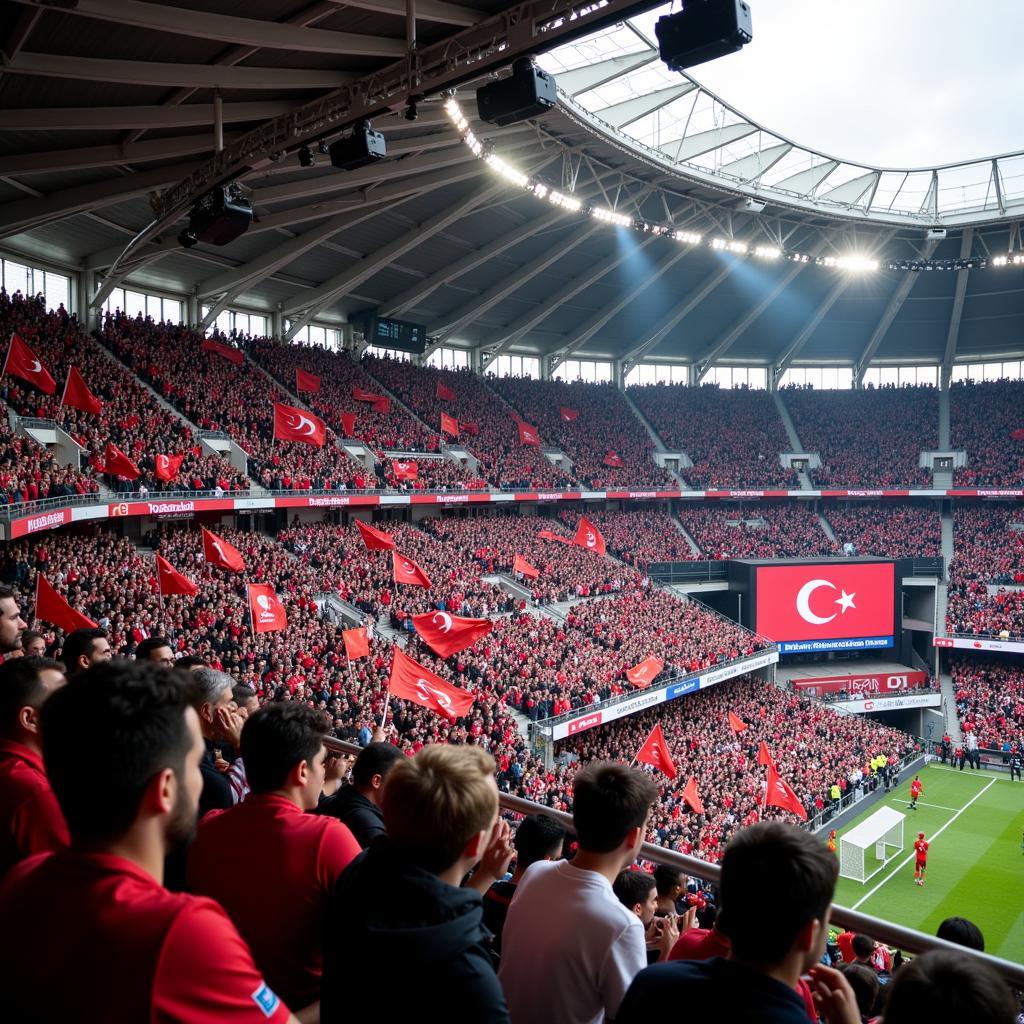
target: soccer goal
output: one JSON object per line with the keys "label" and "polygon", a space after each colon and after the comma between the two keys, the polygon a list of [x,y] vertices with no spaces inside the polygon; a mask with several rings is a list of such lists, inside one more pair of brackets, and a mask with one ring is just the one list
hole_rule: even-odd
{"label": "soccer goal", "polygon": [[904,849],[903,827],[905,815],[889,807],[883,807],[842,836],[839,843],[840,875],[864,883]]}

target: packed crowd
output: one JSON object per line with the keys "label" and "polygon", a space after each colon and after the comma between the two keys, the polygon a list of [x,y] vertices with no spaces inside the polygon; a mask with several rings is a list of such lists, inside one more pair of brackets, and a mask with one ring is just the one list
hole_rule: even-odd
{"label": "packed crowd", "polygon": [[737,488],[792,488],[797,486],[796,473],[781,466],[778,455],[791,447],[770,394],[764,390],[742,389],[722,389],[713,384],[697,388],[659,384],[648,386],[630,386],[628,393],[654,427],[668,448],[685,452],[693,463],[693,467],[682,471],[688,483],[698,489]]}
{"label": "packed crowd", "polygon": [[[621,560],[641,570],[650,562],[691,560],[697,557],[665,506],[653,506],[645,508],[614,512],[587,510],[586,516],[602,533],[608,548]],[[559,518],[568,527],[573,527],[578,516],[573,513],[561,513]]]}
{"label": "packed crowd", "polygon": [[565,452],[573,463],[573,476],[588,488],[613,490],[633,485],[672,487],[676,483],[668,473],[653,462],[654,443],[617,388],[611,384],[568,383],[556,380],[542,381],[521,377],[491,378],[489,383],[526,421],[537,428],[546,442]]}
{"label": "packed crowd", "polygon": [[[0,419],[0,504],[9,505],[49,498],[65,497],[91,493],[98,490],[98,482],[70,466],[60,466],[56,458],[43,447],[35,444],[27,437],[14,435],[4,414]],[[6,388],[6,381],[0,387]]]}
{"label": "packed crowd", "polygon": [[950,417],[951,441],[953,449],[967,451],[967,465],[955,471],[954,481],[958,486],[979,487],[1020,487],[1024,478],[1024,434],[1015,439],[1014,433],[1024,429],[1024,385],[1021,381],[1001,380],[989,382],[962,381],[952,384],[950,390]]}
{"label": "packed crowd", "polygon": [[759,504],[725,509],[714,505],[699,505],[682,502],[679,511],[679,519],[708,559],[747,558],[782,558],[838,554],[836,547],[824,532],[813,509],[804,504]]}
{"label": "packed crowd", "polygon": [[[535,489],[569,486],[573,482],[571,476],[552,464],[537,446],[521,444],[515,413],[479,376],[468,370],[450,371],[414,366],[410,362],[367,355],[363,360],[363,367],[408,406],[427,424],[440,427],[442,414],[453,418],[459,424],[459,443],[477,458],[479,473],[493,485],[503,488]],[[438,398],[439,388],[449,388],[455,399]],[[541,430],[539,439],[546,444],[550,440]]]}
{"label": "packed crowd", "polygon": [[829,505],[825,510],[825,515],[840,545],[853,544],[855,554],[900,558],[905,557],[937,557],[941,555],[941,516],[938,509],[929,504],[921,506],[891,502],[851,502],[844,505]]}
{"label": "packed crowd", "polygon": [[930,475],[918,466],[920,451],[937,448],[939,423],[938,392],[934,387],[909,387],[830,391],[817,391],[811,388],[787,387],[780,392],[804,449],[820,454],[821,466],[812,472],[815,483],[821,486],[877,487],[929,485]]}
{"label": "packed crowd", "polygon": [[980,661],[975,657],[955,655],[951,659],[950,666],[957,709],[964,730],[976,734],[980,748],[1001,749],[1005,744],[1016,746],[1018,752],[1024,750],[1024,669],[1008,661]]}
{"label": "packed crowd", "polygon": [[[197,437],[180,418],[161,406],[133,373],[105,354],[62,307],[48,313],[41,297],[28,301],[17,292],[12,298],[0,291],[0,336],[6,338],[14,330],[32,350],[56,382],[56,392],[49,396],[10,374],[3,378],[3,398],[19,415],[54,420],[85,450],[83,470],[118,491],[216,490],[247,489],[248,479],[216,454],[204,454]],[[76,367],[92,394],[103,403],[98,415],[60,404],[70,367]],[[105,472],[107,443],[112,443],[135,463],[141,474],[133,480]],[[161,481],[156,474],[157,455],[184,457],[175,478]],[[68,485],[72,478],[66,475],[58,484]]]}

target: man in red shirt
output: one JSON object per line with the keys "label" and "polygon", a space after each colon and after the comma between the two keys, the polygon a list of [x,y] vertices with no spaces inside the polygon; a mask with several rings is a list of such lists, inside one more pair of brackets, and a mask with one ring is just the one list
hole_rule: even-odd
{"label": "man in red shirt", "polygon": [[916,882],[919,886],[923,886],[926,867],[926,862],[929,843],[924,839],[925,833],[919,831],[917,840],[914,844],[914,848],[916,856],[914,877]]}
{"label": "man in red shirt", "polygon": [[[87,1024],[116,1021],[193,1024],[299,1024],[261,976],[246,945],[223,910],[213,900],[167,891],[161,884],[166,853],[191,835],[203,781],[199,768],[203,745],[189,677],[138,662],[112,661],[80,673],[45,702],[42,714],[43,760],[72,837],[70,849],[28,859],[13,869],[0,886],[0,920],[18,925],[0,930],[0,985],[5,995],[5,1017],[14,1020],[61,1020]],[[59,984],[54,982],[53,964],[61,964]]]}
{"label": "man in red shirt", "polygon": [[31,657],[12,659],[0,665],[0,879],[18,862],[35,854],[57,850],[69,844],[67,828],[43,767],[40,727],[40,710],[48,696],[66,682],[62,665],[54,660]]}
{"label": "man in red shirt", "polygon": [[[338,877],[361,850],[349,829],[334,817],[305,814],[317,806],[324,780],[325,747],[322,740],[330,725],[325,715],[303,703],[290,702],[265,705],[247,720],[241,735],[241,753],[252,792],[243,802],[227,810],[212,811],[204,817],[188,856],[188,880],[191,891],[217,899],[253,950],[253,958],[273,989],[291,1006],[301,1008],[318,1002],[322,969],[322,934],[326,901]],[[238,885],[238,865],[255,863],[270,881],[256,900],[248,887]]]}
{"label": "man in red shirt", "polygon": [[915,776],[910,785],[911,801],[907,808],[917,810],[917,801],[923,789],[923,787],[918,775]]}

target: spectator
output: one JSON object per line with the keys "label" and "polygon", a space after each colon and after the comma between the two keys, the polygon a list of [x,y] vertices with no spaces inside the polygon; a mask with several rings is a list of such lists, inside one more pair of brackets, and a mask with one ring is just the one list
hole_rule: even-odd
{"label": "spectator", "polygon": [[644,928],[648,964],[667,959],[670,951],[680,936],[676,913],[655,916],[658,908],[658,894],[654,876],[647,871],[628,868],[620,872],[613,883],[613,892],[622,904],[639,918]]}
{"label": "spectator", "polygon": [[679,901],[685,896],[687,889],[687,876],[678,870],[668,865],[658,865],[655,869],[653,876],[657,887],[657,904],[656,913],[660,916],[670,915],[675,916],[680,913]]}
{"label": "spectator", "polygon": [[24,654],[29,657],[44,657],[46,652],[46,640],[44,635],[33,630],[26,629],[22,635],[22,649]]}
{"label": "spectator", "polygon": [[335,817],[348,827],[359,846],[366,849],[377,836],[386,835],[381,805],[384,783],[392,768],[405,758],[400,749],[389,742],[372,742],[361,750],[352,768],[350,785],[342,787],[335,795],[319,804],[318,813]]}
{"label": "spectator", "polygon": [[620,904],[611,887],[619,872],[634,862],[641,847],[658,793],[656,787],[643,773],[609,762],[595,762],[577,774],[574,784],[574,824],[579,848],[573,861],[539,862],[528,870],[518,888],[506,920],[500,976],[514,1024],[543,1019],[554,1024],[617,1019],[621,998],[646,961],[644,930],[639,918]]}
{"label": "spectator", "polygon": [[[503,873],[512,852],[504,853],[508,830],[499,823],[493,759],[479,748],[434,745],[393,766],[382,794],[386,834],[360,855],[337,882],[328,917],[338,923],[325,932],[322,1020],[368,1019],[379,1013],[382,985],[389,984],[388,1011],[396,1020],[420,1011],[424,992],[451,993],[445,1004],[445,1019],[453,1024],[490,1024],[509,1020],[505,1000],[489,960],[479,891],[458,885],[469,870],[483,858],[489,872]],[[402,987],[393,986],[395,953],[401,957]]]}
{"label": "spectator", "polygon": [[224,810],[239,802],[244,794],[233,782],[228,769],[234,768],[244,773],[244,763],[237,757],[244,721],[235,707],[232,694],[233,678],[225,673],[209,668],[200,668],[193,673],[196,683],[197,710],[204,743],[204,754],[200,766],[203,779],[203,788],[199,799],[200,815],[216,809]]}
{"label": "spectator", "polygon": [[853,991],[862,1024],[866,1024],[874,1016],[879,999],[880,985],[877,973],[868,966],[861,963],[844,963],[837,964],[837,969],[842,973]]}
{"label": "spectator", "polygon": [[[199,766],[204,746],[185,681],[143,663],[120,661],[97,666],[79,674],[43,706],[42,730],[45,765],[72,837],[72,847],[48,857],[29,859],[8,876],[0,892],[0,916],[19,925],[0,932],[0,973],[9,1015],[16,1020],[192,1021],[197,1019],[280,1024],[296,1020],[255,969],[249,950],[226,914],[213,900],[165,891],[162,885],[164,857],[193,831],[202,781]],[[59,985],[53,982],[53,963],[62,965]]]}
{"label": "spectator", "polygon": [[[304,813],[316,807],[324,781],[325,748],[322,740],[330,724],[322,713],[299,703],[267,705],[247,720],[241,734],[241,751],[252,791],[244,801],[226,811],[213,811],[203,819],[188,855],[188,878],[191,891],[214,898],[224,908],[251,949],[255,963],[274,990],[289,1005],[299,1009],[318,1003],[322,970],[322,934],[329,895],[341,873],[360,851],[346,825]],[[238,885],[238,866],[247,862],[257,863],[273,882],[255,900],[249,888]]]}
{"label": "spectator", "polygon": [[0,585],[0,654],[7,654],[22,650],[23,634],[27,627],[26,622],[22,619],[15,591],[6,585]]}
{"label": "spectator", "polygon": [[259,708],[259,701],[254,689],[248,685],[235,685],[232,689],[232,699],[240,716],[246,720],[254,714]]}
{"label": "spectator", "polygon": [[61,651],[61,660],[66,668],[68,679],[72,678],[94,666],[110,660],[113,654],[105,629],[87,627],[75,630],[65,638]]}
{"label": "spectator", "polygon": [[48,697],[66,682],[62,664],[52,660],[31,656],[9,660],[0,665],[0,880],[15,864],[35,854],[64,848],[69,842],[66,825],[47,778],[43,764],[40,722],[41,709]]}
{"label": "spectator", "polygon": [[144,639],[137,646],[135,656],[137,660],[150,662],[159,666],[169,668],[174,667],[175,660],[171,643],[165,636],[152,636]]}
{"label": "spectator", "polygon": [[705,920],[707,925],[683,930],[668,956],[668,960],[708,960],[714,957],[728,957],[731,949],[728,938],[717,928],[717,909],[710,905],[705,908]]}
{"label": "spectator", "polygon": [[961,917],[954,916],[945,919],[940,925],[936,933],[937,937],[980,952],[984,952],[985,944],[982,932],[973,922]]}

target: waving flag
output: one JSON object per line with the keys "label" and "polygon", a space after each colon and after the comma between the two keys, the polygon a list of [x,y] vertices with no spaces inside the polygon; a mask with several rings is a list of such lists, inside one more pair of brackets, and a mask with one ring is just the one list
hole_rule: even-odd
{"label": "waving flag", "polygon": [[356,414],[352,413],[342,413],[340,418],[344,435],[349,437],[354,436],[355,432]]}
{"label": "waving flag", "polygon": [[453,401],[457,398],[455,392],[438,380],[435,393],[438,400],[449,401]]}
{"label": "waving flag", "polygon": [[418,477],[418,463],[415,461],[409,461],[393,460],[392,464],[394,476],[398,480],[406,480],[415,481]]}
{"label": "waving flag", "polygon": [[765,742],[762,740],[760,743],[757,758],[758,765],[776,768],[775,763]]}
{"label": "waving flag", "polygon": [[779,775],[774,765],[769,765],[767,769],[767,792],[765,801],[766,805],[776,806],[790,811],[806,822],[808,814],[792,789]]}
{"label": "waving flag", "polygon": [[109,441],[105,450],[104,460],[105,464],[104,471],[109,474],[119,476],[129,480],[133,480],[140,476],[140,471],[136,464],[124,453]]}
{"label": "waving flag", "polygon": [[440,416],[441,432],[449,435],[453,437],[459,437],[459,424],[457,419],[441,412]]}
{"label": "waving flag", "polygon": [[606,547],[604,539],[599,530],[585,517],[581,517],[579,522],[574,540],[574,544],[603,556],[606,552]]}
{"label": "waving flag", "polygon": [[394,550],[397,545],[393,536],[357,519],[356,524],[364,544],[368,550],[378,551],[383,550]]}
{"label": "waving flag", "polygon": [[664,667],[664,661],[653,656],[646,659],[626,672],[628,681],[639,688],[645,688],[651,684]]}
{"label": "waving flag", "polygon": [[608,451],[604,457],[603,464],[606,466],[617,468],[622,468],[624,464],[620,456],[615,451]]}
{"label": "waving flag", "polygon": [[274,402],[274,438],[308,444],[319,447],[324,445],[326,437],[325,422],[311,413],[301,409]]}
{"label": "waving flag", "polygon": [[321,385],[321,377],[298,368],[296,370],[296,392],[310,392],[315,393],[320,391]]}
{"label": "waving flag", "polygon": [[58,627],[68,633],[81,628],[96,628],[97,624],[82,613],[76,610],[56,591],[43,574],[39,572],[37,579],[35,614],[37,618]]}
{"label": "waving flag", "polygon": [[551,542],[556,542],[568,545],[572,545],[574,543],[573,539],[557,534],[550,530],[545,529],[538,532],[538,538]]}
{"label": "waving flag", "polygon": [[56,387],[55,380],[43,366],[34,352],[20,337],[17,333],[12,333],[7,356],[2,373],[9,373],[26,381],[48,395],[55,395]]}
{"label": "waving flag", "polygon": [[366,626],[344,630],[342,636],[347,658],[351,660],[369,656],[369,640]]}
{"label": "waving flag", "polygon": [[468,435],[475,436],[479,436],[479,427],[477,423],[469,421],[461,422],[461,427]]}
{"label": "waving flag", "polygon": [[247,589],[251,621],[254,633],[258,634],[266,632],[283,630],[287,628],[287,615],[283,605],[271,586],[266,584],[248,584]]}
{"label": "waving flag", "polygon": [[653,766],[663,772],[669,778],[674,780],[677,776],[677,770],[670,755],[661,725],[656,724],[636,755],[636,761]]}
{"label": "waving flag", "polygon": [[393,578],[395,583],[400,584],[430,588],[432,583],[427,575],[418,564],[411,559],[393,550],[392,554]]}
{"label": "waving flag", "polygon": [[78,370],[75,366],[70,366],[61,402],[61,407],[68,406],[95,415],[101,415],[103,403],[91,393]]}
{"label": "waving flag", "polygon": [[157,454],[154,459],[155,466],[154,473],[157,480],[170,481],[176,478],[179,472],[184,458],[183,454],[176,455],[164,454]]}
{"label": "waving flag", "polygon": [[536,579],[539,577],[539,570],[533,566],[518,554],[515,554],[512,568],[513,574],[519,573],[525,577]]}
{"label": "waving flag", "polygon": [[390,693],[402,699],[407,699],[435,711],[452,721],[466,714],[474,703],[473,695],[447,682],[416,662],[395,645],[388,687]]}
{"label": "waving flag", "polygon": [[493,622],[489,619],[462,618],[445,611],[438,610],[413,616],[412,621],[417,632],[434,652],[444,658],[470,647],[493,630]]}
{"label": "waving flag", "polygon": [[202,527],[202,536],[204,551],[204,557],[207,563],[234,572],[242,572],[245,568],[245,563],[240,553],[230,543]]}
{"label": "waving flag", "polygon": [[577,410],[566,407],[560,407],[559,411],[560,419],[565,422],[571,422],[576,420],[579,414]]}
{"label": "waving flag", "polygon": [[356,401],[373,403],[379,401],[383,396],[368,391],[355,385],[352,389],[352,398]]}
{"label": "waving flag", "polygon": [[733,712],[729,711],[727,714],[728,723],[730,727],[735,734],[738,734],[748,728],[748,724]]}
{"label": "waving flag", "polygon": [[682,795],[685,803],[689,805],[694,812],[700,814],[704,814],[704,808],[698,792],[696,779],[691,776],[685,786]]}
{"label": "waving flag", "polygon": [[372,403],[371,407],[374,412],[380,414],[388,414],[391,410],[391,399],[386,396],[381,396]]}
{"label": "waving flag", "polygon": [[541,443],[539,435],[535,427],[530,426],[521,420],[517,420],[518,435],[520,443],[526,446],[530,446],[539,447]]}
{"label": "waving flag", "polygon": [[236,365],[242,365],[244,358],[243,354],[240,350],[228,345],[212,339],[204,339],[200,346],[202,350],[216,354]]}
{"label": "waving flag", "polygon": [[199,592],[199,586],[180,573],[161,555],[156,554],[157,579],[159,590],[162,596],[178,595],[193,596]]}

